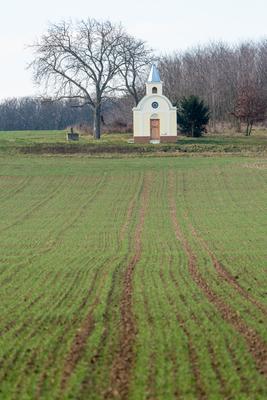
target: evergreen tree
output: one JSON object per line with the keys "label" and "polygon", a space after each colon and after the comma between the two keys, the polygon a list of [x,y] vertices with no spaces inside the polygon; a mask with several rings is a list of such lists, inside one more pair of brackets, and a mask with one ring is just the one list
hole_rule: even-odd
{"label": "evergreen tree", "polygon": [[192,95],[187,98],[184,97],[180,102],[177,107],[177,122],[180,128],[181,132],[188,136],[195,137],[200,137],[205,131],[206,126],[209,121],[209,108],[205,105],[203,101],[196,96]]}

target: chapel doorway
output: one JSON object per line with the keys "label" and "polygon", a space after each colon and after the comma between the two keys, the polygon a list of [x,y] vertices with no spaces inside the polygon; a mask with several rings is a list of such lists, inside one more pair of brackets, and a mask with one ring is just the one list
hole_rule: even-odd
{"label": "chapel doorway", "polygon": [[150,136],[151,140],[160,140],[160,120],[158,119],[151,119],[150,122]]}

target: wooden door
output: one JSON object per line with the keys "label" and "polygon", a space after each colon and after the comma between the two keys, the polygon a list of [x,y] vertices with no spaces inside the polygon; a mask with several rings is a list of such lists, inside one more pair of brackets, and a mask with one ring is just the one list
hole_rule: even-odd
{"label": "wooden door", "polygon": [[158,119],[151,119],[150,122],[150,136],[151,140],[160,140],[160,120]]}

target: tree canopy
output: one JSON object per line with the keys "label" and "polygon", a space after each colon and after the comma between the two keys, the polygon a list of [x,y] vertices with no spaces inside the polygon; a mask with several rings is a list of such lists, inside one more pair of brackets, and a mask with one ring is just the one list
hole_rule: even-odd
{"label": "tree canopy", "polygon": [[[133,89],[129,92],[136,98],[138,76],[140,67],[146,62],[149,52],[146,48],[145,43],[128,35],[120,24],[114,24],[109,21],[101,22],[91,18],[74,23],[64,21],[58,24],[53,24],[37,43],[33,45],[35,52],[34,61],[30,64],[34,72],[34,79],[37,84],[44,84],[45,96],[55,100],[62,99],[77,99],[77,106],[90,105],[94,112],[94,134],[96,139],[100,139],[101,127],[101,109],[104,99],[126,87]],[[133,78],[128,78],[130,73]]]}

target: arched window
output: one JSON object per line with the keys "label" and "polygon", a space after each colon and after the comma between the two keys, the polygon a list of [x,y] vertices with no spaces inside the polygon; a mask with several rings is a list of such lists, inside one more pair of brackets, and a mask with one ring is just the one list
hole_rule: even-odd
{"label": "arched window", "polygon": [[157,93],[157,88],[155,87],[152,88],[152,93],[155,94]]}

